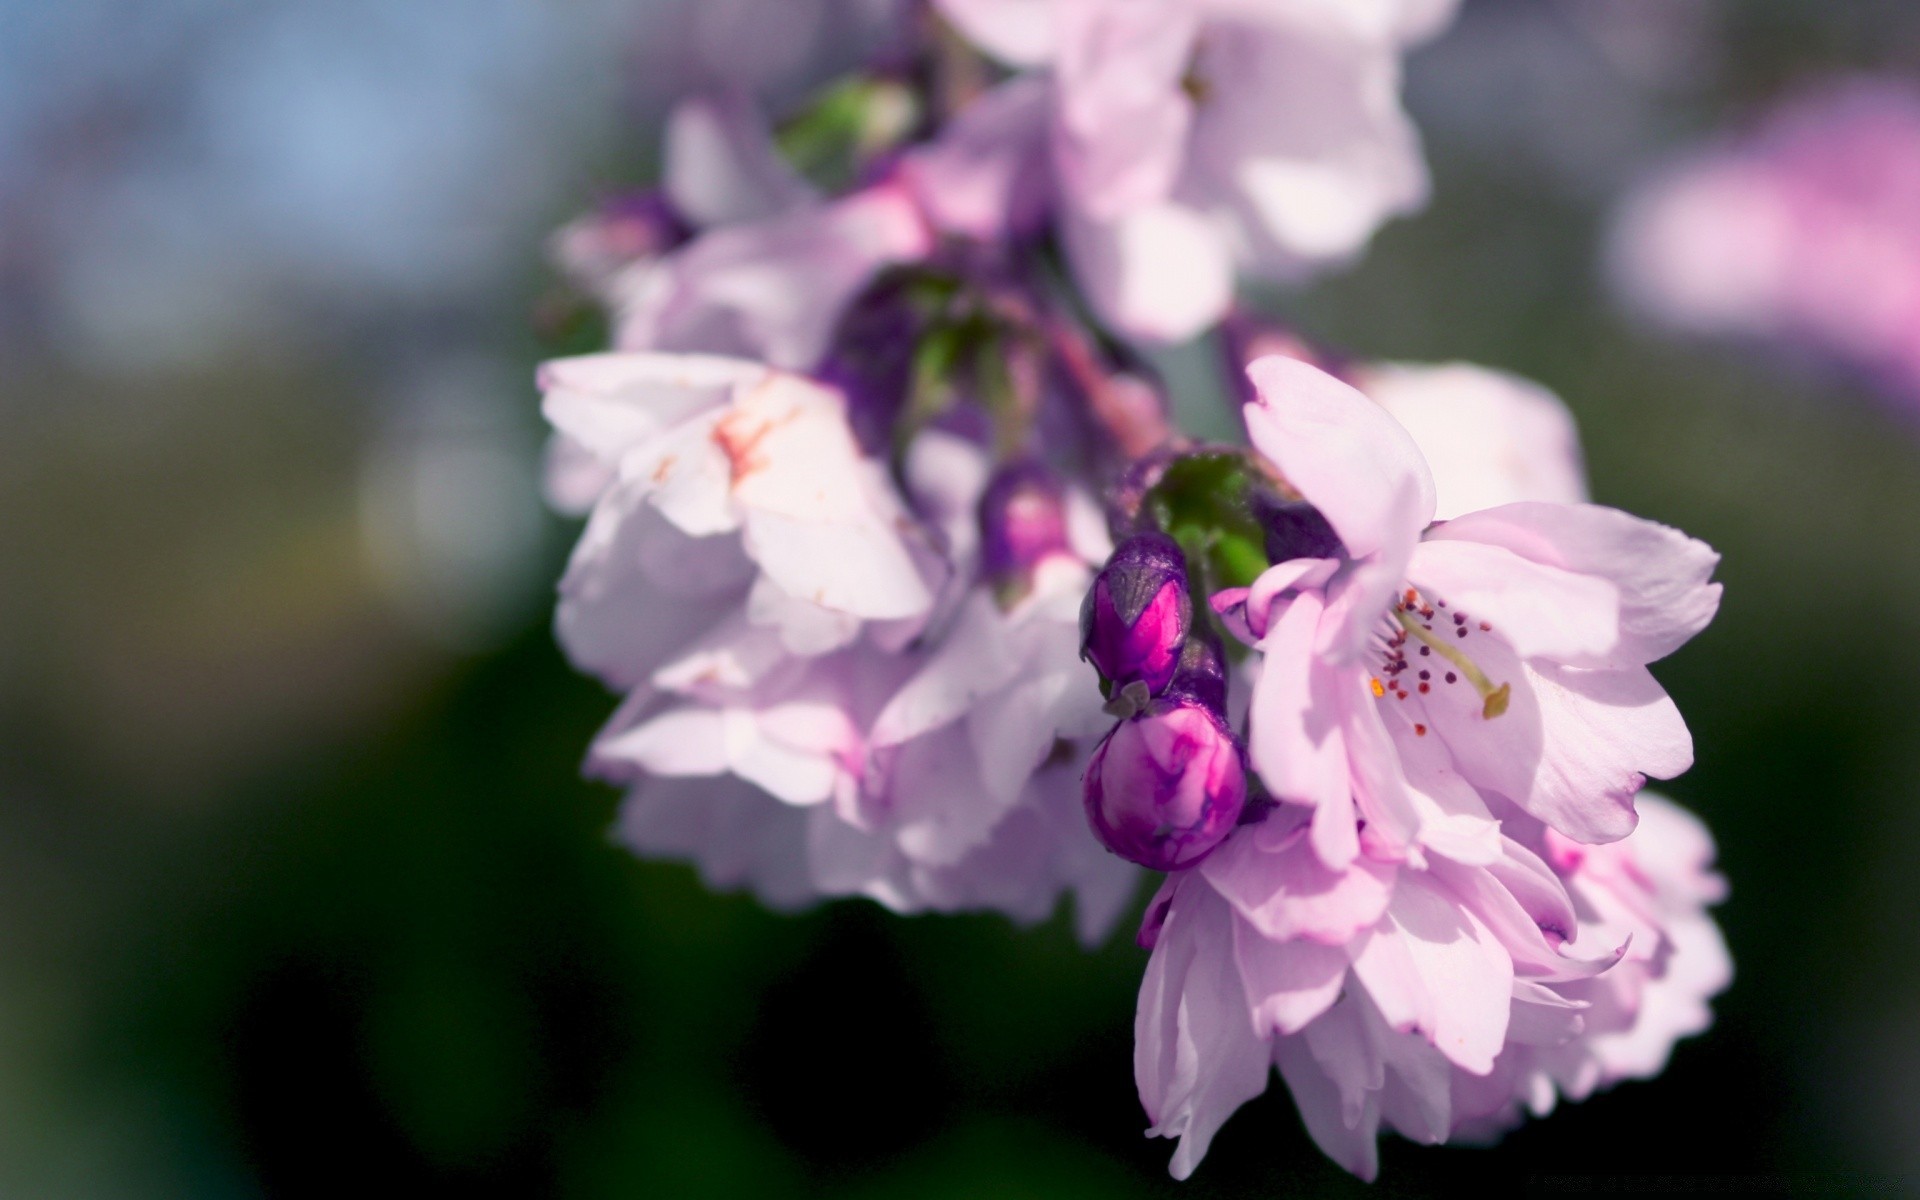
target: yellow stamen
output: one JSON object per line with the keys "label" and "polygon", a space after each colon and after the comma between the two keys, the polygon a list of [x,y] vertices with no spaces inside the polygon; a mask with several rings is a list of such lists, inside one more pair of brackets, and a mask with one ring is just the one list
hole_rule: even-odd
{"label": "yellow stamen", "polygon": [[1509,682],[1496,685],[1461,651],[1433,634],[1411,613],[1397,609],[1392,613],[1408,633],[1454,664],[1483,699],[1482,718],[1491,719],[1506,713],[1511,699],[1511,688]]}
{"label": "yellow stamen", "polygon": [[1379,678],[1370,678],[1370,684],[1373,695],[1377,698],[1382,698],[1385,694],[1385,689]]}

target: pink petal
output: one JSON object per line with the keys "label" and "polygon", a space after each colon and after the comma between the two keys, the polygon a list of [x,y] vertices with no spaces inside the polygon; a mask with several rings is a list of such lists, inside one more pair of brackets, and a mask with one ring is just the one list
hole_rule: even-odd
{"label": "pink petal", "polygon": [[968,40],[995,57],[1013,66],[1038,66],[1054,54],[1057,0],[935,0],[935,6]]}
{"label": "pink petal", "polygon": [[1397,1031],[1417,1030],[1450,1060],[1469,1073],[1486,1075],[1504,1043],[1514,971],[1507,953],[1485,925],[1443,891],[1414,872],[1401,873],[1385,920],[1353,950],[1354,971],[1383,1015]]}
{"label": "pink petal", "polygon": [[684,779],[652,778],[635,787],[623,803],[616,832],[620,842],[643,857],[691,860],[710,889],[726,891],[747,887],[772,908],[790,911],[818,897],[805,855],[795,852],[804,842],[808,814],[769,797],[749,784],[733,779]]}
{"label": "pink petal", "polygon": [[1406,577],[1429,599],[1445,599],[1451,614],[1465,615],[1469,622],[1488,621],[1522,658],[1546,657],[1564,661],[1604,660],[1620,640],[1620,593],[1605,579],[1536,563],[1497,546],[1454,540],[1438,540],[1415,545]]}
{"label": "pink petal", "polygon": [[1275,798],[1317,808],[1313,837],[1329,867],[1343,868],[1359,850],[1353,830],[1351,781],[1334,672],[1319,665],[1310,651],[1322,608],[1319,596],[1306,592],[1289,603],[1275,618],[1261,647],[1264,666],[1253,690],[1249,718],[1248,745],[1252,764]]}
{"label": "pink petal", "polygon": [[1153,1123],[1152,1135],[1180,1138],[1170,1169],[1175,1178],[1187,1178],[1205,1153],[1219,1127],[1242,1104],[1265,1090],[1269,1067],[1266,1047],[1255,1037],[1232,949],[1230,908],[1199,878],[1188,874],[1177,892],[1143,978],[1135,1024],[1135,1074],[1142,1104]]}
{"label": "pink petal", "polygon": [[668,711],[610,737],[597,738],[591,754],[598,770],[604,771],[616,764],[661,776],[711,776],[726,773],[729,763],[727,723],[724,711],[703,706],[688,706]]}
{"label": "pink petal", "polygon": [[750,361],[695,355],[605,353],[550,360],[540,365],[536,382],[543,394],[542,414],[555,429],[601,461],[612,464],[633,447],[694,415],[726,405],[735,387],[765,375],[765,366]]}
{"label": "pink petal", "polygon": [[1534,562],[1609,580],[1621,593],[1620,642],[1611,654],[1575,665],[1635,667],[1668,655],[1706,626],[1717,611],[1722,588],[1708,581],[1719,559],[1709,546],[1670,528],[1601,506],[1518,503],[1470,514],[1448,522],[1429,535],[1435,540],[1472,541],[1504,548]]}
{"label": "pink petal", "polygon": [[1320,588],[1332,577],[1339,564],[1331,559],[1296,559],[1269,567],[1258,576],[1250,588],[1223,590],[1213,598],[1213,607],[1224,616],[1230,610],[1240,608],[1245,628],[1251,635],[1249,642],[1256,642],[1267,634],[1272,605],[1284,592],[1294,588]]}
{"label": "pink petal", "polygon": [[1570,414],[1557,397],[1540,385],[1507,373],[1462,363],[1438,365],[1381,364],[1365,367],[1356,385],[1404,426],[1420,448],[1435,478],[1437,518],[1443,520],[1520,500],[1575,504],[1587,499],[1578,435]]}
{"label": "pink petal", "polygon": [[[1290,280],[1355,254],[1384,220],[1424,204],[1429,186],[1416,131],[1397,101],[1400,53],[1390,41],[1355,38],[1342,30],[1301,29],[1315,18],[1266,16],[1273,6],[1245,5],[1208,22],[1192,71],[1211,88],[1197,114],[1179,196],[1228,220],[1247,267],[1268,278]],[[1343,4],[1311,6],[1330,11],[1353,8]]]}
{"label": "pink petal", "polygon": [[1235,920],[1233,931],[1234,953],[1258,1037],[1295,1034],[1320,1015],[1337,999],[1349,966],[1342,948],[1308,941],[1279,942],[1267,938],[1244,921]]}
{"label": "pink petal", "polygon": [[809,370],[821,360],[844,307],[885,267],[921,259],[932,249],[932,234],[912,197],[898,183],[873,186],[822,206],[709,231],[661,261],[654,277],[618,313],[616,343],[625,350],[665,349],[742,355],[786,369]]}
{"label": "pink petal", "polygon": [[762,219],[817,202],[818,194],[792,168],[774,145],[766,120],[744,93],[688,97],[675,106],[666,124],[664,146],[664,187],[675,208],[696,227],[704,228]]}
{"label": "pink petal", "polygon": [[1358,1012],[1362,999],[1350,994],[1300,1036],[1277,1039],[1272,1053],[1312,1139],[1327,1156],[1361,1179],[1371,1182],[1378,1174],[1377,1140],[1380,1118],[1380,1090],[1384,1083],[1382,1063],[1360,1027]]}
{"label": "pink petal", "polygon": [[1201,215],[1169,203],[1140,206],[1111,221],[1100,221],[1070,209],[1062,216],[1065,250],[1074,274],[1095,314],[1122,334],[1150,341],[1171,343],[1187,340],[1216,322],[1226,311],[1232,296],[1233,270],[1227,247]]}
{"label": "pink petal", "polygon": [[920,202],[931,224],[940,230],[988,242],[1033,233],[1043,221],[1053,198],[1047,136],[1053,93],[1044,78],[1016,77],[971,102],[942,130],[938,138],[911,151],[901,165],[901,177]]}
{"label": "pink petal", "polygon": [[[1360,858],[1342,871],[1324,866],[1309,840],[1295,837],[1276,850],[1263,849],[1248,830],[1241,830],[1201,863],[1198,870],[1258,933],[1279,943],[1302,938],[1328,944],[1342,943],[1375,924],[1385,911],[1395,872],[1393,865]],[[1285,813],[1270,814],[1268,821],[1280,820]]]}
{"label": "pink petal", "polygon": [[1412,437],[1380,408],[1352,387],[1297,359],[1274,355],[1254,361],[1247,370],[1260,398],[1243,409],[1254,446],[1278,466],[1291,485],[1320,510],[1355,559],[1412,542],[1432,517],[1435,485]]}
{"label": "pink petal", "polygon": [[1177,0],[1145,0],[1116,4],[1101,0],[1056,0],[1061,16],[1055,68],[1056,109],[1055,156],[1061,184],[1076,209],[1094,221],[1115,222],[1139,207],[1164,202],[1179,172],[1195,105],[1181,87],[1198,24],[1192,7]]}
{"label": "pink petal", "polygon": [[1615,842],[1634,828],[1633,798],[1648,775],[1665,778],[1684,771],[1692,762],[1691,740],[1675,706],[1645,668],[1610,671],[1562,667],[1543,660],[1523,664],[1501,639],[1476,633],[1458,642],[1493,682],[1511,688],[1505,712],[1486,718],[1482,701],[1463,679],[1402,702],[1408,720],[1424,722],[1449,748],[1461,775],[1475,786],[1506,797],[1567,836],[1582,842]]}
{"label": "pink petal", "polygon": [[[573,664],[618,688],[631,688],[647,678],[662,662],[725,618],[728,610],[744,592],[753,570],[732,536],[691,538],[646,505],[636,488],[616,488],[602,497],[572,555],[560,585],[555,617],[556,636]],[[671,561],[680,573],[660,569]],[[663,587],[662,580],[674,580],[679,587]]]}

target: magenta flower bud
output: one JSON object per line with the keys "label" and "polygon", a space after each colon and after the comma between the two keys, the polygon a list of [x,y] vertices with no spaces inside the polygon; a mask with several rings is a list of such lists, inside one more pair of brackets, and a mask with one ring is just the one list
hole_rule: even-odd
{"label": "magenta flower bud", "polygon": [[1081,610],[1081,657],[1094,665],[1116,694],[1138,681],[1150,696],[1160,694],[1173,679],[1193,620],[1185,557],[1177,542],[1163,533],[1151,532],[1133,535],[1121,543],[1090,588]]}
{"label": "magenta flower bud", "polygon": [[1089,822],[1101,843],[1117,855],[1154,870],[1171,871],[1196,865],[1234,829],[1245,806],[1247,787],[1242,750],[1220,716],[1204,703],[1158,701],[1141,715],[1119,722],[1096,749],[1083,776],[1083,799]]}
{"label": "magenta flower bud", "polygon": [[978,508],[980,526],[982,570],[990,581],[1019,584],[1025,582],[1033,568],[1048,556],[1069,552],[1064,490],[1057,476],[1048,468],[1032,461],[1005,465],[996,472],[983,493]]}

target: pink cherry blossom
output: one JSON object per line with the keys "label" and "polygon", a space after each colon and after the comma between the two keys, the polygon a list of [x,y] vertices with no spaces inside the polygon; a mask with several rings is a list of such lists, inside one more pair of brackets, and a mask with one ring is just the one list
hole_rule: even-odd
{"label": "pink cherry blossom", "polygon": [[1342,873],[1328,870],[1306,844],[1306,815],[1283,808],[1235,836],[1201,868],[1173,876],[1149,913],[1150,960],[1136,1022],[1136,1076],[1155,1134],[1180,1139],[1171,1167],[1176,1178],[1190,1175],[1228,1115],[1267,1086],[1269,1066],[1278,1066],[1315,1141],[1333,1159],[1367,1180],[1378,1172],[1377,1137],[1384,1128],[1423,1142],[1485,1139],[1529,1112],[1545,1114],[1560,1096],[1575,1101],[1622,1079],[1650,1076],[1662,1069],[1675,1041],[1710,1024],[1706,1002],[1731,979],[1725,948],[1704,907],[1724,897],[1724,885],[1711,871],[1712,845],[1697,821],[1660,797],[1641,797],[1647,821],[1625,840],[1603,847],[1580,846],[1549,834],[1545,857],[1508,838],[1498,858],[1479,866],[1434,857],[1425,870],[1362,859]]}
{"label": "pink cherry blossom", "polygon": [[1398,104],[1399,58],[1409,44],[1436,31],[1451,14],[1451,3],[1392,0],[1356,6],[1321,0],[1259,6],[1218,0],[941,0],[946,17],[984,49],[1018,66],[1044,69],[1052,87],[1051,147],[1063,244],[1090,302],[1104,319],[1126,334],[1154,340],[1184,340],[1218,319],[1227,310],[1234,273],[1289,281],[1352,258],[1384,220],[1422,205],[1428,188],[1415,131]]}
{"label": "pink cherry blossom", "polygon": [[1705,627],[1718,605],[1719,587],[1707,581],[1717,558],[1705,546],[1673,530],[1595,505],[1512,503],[1430,525],[1436,502],[1434,480],[1415,442],[1389,414],[1354,389],[1300,361],[1272,356],[1249,369],[1261,398],[1245,410],[1254,443],[1341,538],[1344,555],[1280,562],[1248,588],[1214,600],[1263,656],[1252,698],[1249,745],[1253,765],[1276,797],[1315,808],[1314,843],[1329,866],[1344,867],[1360,852],[1357,819],[1382,854],[1409,855],[1487,838],[1492,821],[1478,792],[1504,797],[1577,841],[1617,841],[1633,828],[1632,798],[1646,776],[1669,777],[1690,765],[1692,744],[1679,715],[1646,668]]}
{"label": "pink cherry blossom", "polygon": [[[575,663],[619,687],[637,686],[672,652],[728,611],[741,610],[750,626],[770,630],[793,652],[820,653],[853,640],[867,621],[910,623],[927,615],[944,577],[942,567],[901,531],[912,527],[881,466],[865,458],[851,435],[840,395],[797,377],[742,360],[653,354],[605,354],[550,362],[541,369],[545,413],[556,429],[604,464],[614,481],[597,500],[562,582],[557,629]],[[663,593],[683,603],[660,604]]]}
{"label": "pink cherry blossom", "polygon": [[[1004,488],[1007,529],[991,529],[995,542],[1019,542],[1023,588],[997,588],[981,569],[980,501],[991,479],[985,455],[965,439],[930,430],[917,438],[904,470],[905,496],[855,441],[840,394],[805,378],[741,360],[665,354],[614,354],[555,361],[541,369],[548,419],[610,474],[562,584],[557,632],[574,662],[629,694],[593,746],[592,771],[632,789],[622,832],[636,848],[693,857],[713,880],[752,888],[781,905],[828,895],[865,895],[903,911],[989,907],[1037,920],[1069,889],[1089,938],[1111,926],[1134,874],[1086,836],[1078,814],[1078,775],[1108,719],[1077,651],[1078,612],[1092,569],[1109,548],[1088,500],[1064,490]],[[1051,496],[1061,511],[1042,521],[1032,509]]]}

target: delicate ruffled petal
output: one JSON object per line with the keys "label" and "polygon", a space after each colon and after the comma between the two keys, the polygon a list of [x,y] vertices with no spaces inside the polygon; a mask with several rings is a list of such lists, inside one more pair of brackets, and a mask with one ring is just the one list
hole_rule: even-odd
{"label": "delicate ruffled petal", "polygon": [[584,516],[615,479],[613,467],[576,440],[556,431],[548,440],[543,457],[542,472],[542,495],[550,507],[567,516]]}
{"label": "delicate ruffled petal", "polygon": [[1386,907],[1395,873],[1393,865],[1360,858],[1342,871],[1324,866],[1307,836],[1303,812],[1283,809],[1267,815],[1266,823],[1293,824],[1293,834],[1274,849],[1263,848],[1249,829],[1229,838],[1197,869],[1255,931],[1279,943],[1302,938],[1331,945],[1343,943],[1378,922]]}
{"label": "delicate ruffled petal", "polygon": [[808,812],[778,802],[745,782],[723,779],[652,778],[635,787],[621,807],[617,835],[630,850],[650,858],[685,859],[696,864],[706,885],[718,891],[748,888],[765,903],[778,910],[796,909],[817,896],[805,856],[794,849],[804,843]]}
{"label": "delicate ruffled petal", "polygon": [[1313,842],[1327,866],[1343,869],[1358,852],[1346,742],[1341,725],[1342,709],[1334,692],[1338,675],[1319,666],[1311,651],[1322,608],[1319,596],[1306,592],[1277,613],[1261,646],[1265,664],[1252,693],[1248,742],[1251,763],[1275,798],[1315,807]]}
{"label": "delicate ruffled petal", "polygon": [[1297,1033],[1321,1014],[1337,999],[1348,970],[1348,959],[1342,948],[1303,940],[1287,942],[1272,941],[1242,919],[1233,924],[1233,949],[1237,968],[1244,986],[1256,1033],[1262,1037]]}
{"label": "delicate ruffled petal", "polygon": [[[1363,558],[1392,546],[1411,545],[1434,511],[1434,482],[1416,444],[1392,417],[1357,390],[1309,364],[1277,354],[1257,360],[1247,370],[1260,398],[1243,409],[1253,444],[1282,471],[1288,482],[1322,513],[1354,558]],[[1399,498],[1404,490],[1412,502]]]}
{"label": "delicate ruffled petal", "polygon": [[1334,28],[1308,29],[1267,9],[1237,18],[1225,16],[1208,21],[1191,72],[1207,89],[1208,101],[1198,109],[1177,197],[1216,216],[1230,229],[1244,269],[1265,277],[1291,281],[1356,254],[1384,220],[1424,205],[1429,185],[1416,130],[1398,102],[1399,46],[1381,38],[1358,38]]}
{"label": "delicate ruffled petal", "polygon": [[1254,1035],[1245,992],[1234,965],[1228,907],[1202,880],[1189,875],[1149,959],[1135,1021],[1135,1073],[1142,1103],[1153,1125],[1150,1134],[1180,1139],[1169,1169],[1175,1178],[1186,1179],[1205,1153],[1219,1127],[1242,1104],[1265,1090],[1269,1068],[1267,1050]]}
{"label": "delicate ruffled petal", "polygon": [[[1546,657],[1562,661],[1604,661],[1620,641],[1620,592],[1604,578],[1540,564],[1493,545],[1455,540],[1436,540],[1415,545],[1406,576],[1428,598],[1443,598],[1449,606],[1448,621],[1489,622],[1522,658]],[[1442,636],[1451,636],[1442,621]]]}
{"label": "delicate ruffled petal", "polygon": [[784,369],[810,369],[822,359],[845,305],[885,267],[922,258],[932,247],[932,234],[912,197],[898,184],[874,186],[823,206],[710,231],[662,260],[642,291],[626,298],[617,314],[616,342],[622,348],[705,352],[749,356]]}
{"label": "delicate ruffled petal", "polygon": [[623,689],[641,683],[672,654],[712,626],[734,598],[743,595],[753,569],[733,537],[690,537],[644,503],[644,494],[632,488],[616,488],[602,497],[574,550],[560,585],[555,618],[556,637],[575,666]]}
{"label": "delicate ruffled petal", "polygon": [[1524,664],[1500,638],[1476,632],[1456,642],[1494,685],[1509,688],[1504,712],[1488,717],[1481,696],[1463,679],[1433,685],[1430,692],[1395,704],[1408,721],[1423,723],[1446,744],[1461,776],[1474,785],[1507,798],[1577,842],[1611,842],[1625,836],[1634,827],[1633,799],[1647,776],[1666,778],[1684,771],[1692,761],[1692,740],[1672,701],[1644,667],[1613,671],[1563,667],[1541,659]]}
{"label": "delicate ruffled petal", "polygon": [[1300,1036],[1278,1039],[1273,1046],[1274,1059],[1293,1096],[1309,1135],[1327,1156],[1364,1181],[1371,1182],[1378,1174],[1377,1139],[1380,1121],[1380,1089],[1384,1084],[1383,1065],[1360,1025],[1358,1010],[1365,1000],[1351,992]]}
{"label": "delicate ruffled petal", "polygon": [[1226,610],[1237,608],[1242,610],[1241,620],[1250,635],[1249,642],[1256,642],[1267,635],[1271,610],[1276,599],[1289,589],[1322,587],[1332,577],[1339,564],[1331,559],[1296,559],[1269,567],[1247,589],[1230,589],[1215,596],[1214,608],[1225,615]]}
{"label": "delicate ruffled petal", "polygon": [[550,360],[540,365],[537,378],[544,417],[560,433],[604,463],[618,464],[622,455],[652,437],[698,413],[722,408],[737,387],[766,375],[765,366],[746,360],[700,355],[605,353]]}
{"label": "delicate ruffled petal", "polygon": [[1455,1064],[1474,1074],[1487,1074],[1504,1043],[1514,971],[1509,955],[1483,923],[1417,872],[1402,872],[1384,922],[1353,950],[1354,971],[1383,1015],[1397,1031],[1418,1030]]}
{"label": "delicate ruffled petal", "polygon": [[1579,661],[1574,665],[1636,667],[1668,655],[1704,628],[1717,612],[1722,587],[1709,581],[1719,557],[1709,546],[1678,531],[1604,506],[1517,503],[1466,515],[1443,524],[1429,535],[1435,540],[1459,540],[1499,546],[1536,563],[1609,580],[1621,595],[1621,641],[1611,654]]}
{"label": "delicate ruffled petal", "polygon": [[900,534],[905,517],[856,445],[838,396],[796,376],[774,375],[744,394],[714,429],[710,440],[726,454],[734,500],[744,512],[746,550],[768,576],[790,595],[840,612],[871,619],[899,618],[926,612],[934,597]]}

